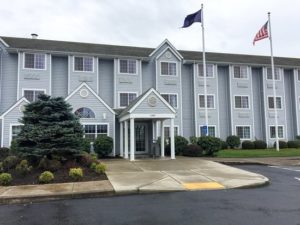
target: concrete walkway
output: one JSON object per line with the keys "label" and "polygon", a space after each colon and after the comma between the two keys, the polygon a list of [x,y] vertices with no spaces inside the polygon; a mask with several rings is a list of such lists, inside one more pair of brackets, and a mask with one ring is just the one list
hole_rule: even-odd
{"label": "concrete walkway", "polygon": [[177,191],[202,190],[225,189],[261,186],[269,182],[268,178],[261,175],[249,172],[214,162],[197,158],[191,158],[179,157],[175,160],[165,159],[155,159],[137,160],[133,162],[122,159],[101,160],[101,162],[107,165],[107,176],[109,180],[99,181],[81,182],[57,184],[37,185],[31,185],[0,187],[0,203],[19,203],[57,199],[76,198],[113,195],[118,194]]}

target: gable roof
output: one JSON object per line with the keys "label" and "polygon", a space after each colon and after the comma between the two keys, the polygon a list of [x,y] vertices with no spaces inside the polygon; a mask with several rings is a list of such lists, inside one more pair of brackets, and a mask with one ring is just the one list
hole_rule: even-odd
{"label": "gable roof", "polygon": [[168,46],[165,50],[164,48],[164,52],[163,50],[161,54],[160,53],[158,57],[162,54],[167,50],[169,49],[179,60],[183,59],[183,57],[178,51],[168,40],[169,39],[165,39],[149,56],[150,57],[154,55],[154,54],[160,50],[163,45],[167,44]]}
{"label": "gable roof", "polygon": [[7,110],[0,116],[0,119],[2,119],[11,111],[17,106],[23,102],[24,100],[27,104],[31,103],[24,97],[21,98]]}
{"label": "gable roof", "polygon": [[94,92],[95,91],[91,88],[84,82],[76,88],[73,92],[68,95],[65,99],[67,101],[76,93],[83,87],[87,88],[104,106],[108,109],[111,113],[116,114],[114,110],[111,109],[113,108],[110,108],[108,104],[106,104],[104,100]]}

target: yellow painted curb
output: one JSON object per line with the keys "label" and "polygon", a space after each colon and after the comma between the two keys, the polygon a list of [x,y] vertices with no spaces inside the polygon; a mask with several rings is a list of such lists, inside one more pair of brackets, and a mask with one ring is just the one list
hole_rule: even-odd
{"label": "yellow painted curb", "polygon": [[199,190],[216,189],[222,189],[226,188],[222,185],[216,182],[198,182],[196,183],[183,183],[183,185],[186,189],[193,190]]}

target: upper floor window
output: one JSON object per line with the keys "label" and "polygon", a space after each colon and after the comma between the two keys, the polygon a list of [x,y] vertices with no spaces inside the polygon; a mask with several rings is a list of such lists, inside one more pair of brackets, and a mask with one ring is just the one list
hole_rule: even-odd
{"label": "upper floor window", "polygon": [[79,117],[80,118],[95,118],[95,114],[94,113],[91,109],[84,107],[82,108],[80,108],[75,111],[75,115]]}
{"label": "upper floor window", "polygon": [[[278,138],[284,138],[284,131],[283,126],[277,126]],[[276,131],[275,126],[270,126],[270,138],[276,138],[276,133],[275,133]]]}
{"label": "upper floor window", "polygon": [[177,94],[161,94],[161,95],[172,107],[177,108],[178,104],[177,103]]}
{"label": "upper floor window", "polygon": [[43,90],[24,90],[24,96],[29,102],[33,102],[38,100],[39,95],[43,94],[46,92]]}
{"label": "upper floor window", "polygon": [[176,76],[177,74],[176,67],[176,63],[174,62],[161,62],[161,75],[172,76]]}
{"label": "upper floor window", "polygon": [[93,57],[80,57],[76,56],[75,58],[74,56],[74,71],[87,72],[93,72],[93,64],[94,62]]}
{"label": "upper floor window", "polygon": [[[214,68],[212,64],[207,64],[206,67],[206,77],[213,78],[214,76],[214,72],[213,68]],[[199,77],[204,77],[203,66],[203,64],[198,64],[198,73]]]}
{"label": "upper floor window", "polygon": [[131,74],[136,74],[136,68],[137,64],[136,60],[128,59],[129,60],[124,59],[120,59],[119,62],[120,73]]}
{"label": "upper floor window", "polygon": [[[207,108],[211,108],[211,109],[215,108],[214,99],[214,95],[209,95],[205,96],[207,97]],[[205,108],[205,99],[204,95],[199,95],[199,107],[201,108]]]}
{"label": "upper floor window", "polygon": [[247,67],[248,66],[234,66],[234,78],[242,79],[246,79],[248,78]]}
{"label": "upper floor window", "polygon": [[119,107],[127,107],[130,103],[131,102],[137,97],[137,94],[135,93],[119,93]]}
{"label": "upper floor window", "polygon": [[[274,109],[275,107],[274,102],[274,98],[273,96],[269,96],[268,99],[268,108],[270,109]],[[282,108],[282,104],[281,97],[276,97],[276,107],[277,109],[281,109]]]}
{"label": "upper floor window", "polygon": [[235,96],[235,108],[247,108],[248,110],[249,106],[249,97],[247,96]]}
{"label": "upper floor window", "polygon": [[236,126],[236,135],[241,139],[251,139],[250,131],[250,129],[251,131],[250,126]]}
{"label": "upper floor window", "polygon": [[[209,126],[207,127],[208,131],[207,129],[208,136],[214,137],[216,136],[216,132],[215,131],[216,127],[214,126]],[[204,130],[204,126],[200,126],[200,132],[201,136],[206,136],[206,130]]]}
{"label": "upper floor window", "polygon": [[[274,71],[274,76],[275,80],[280,80],[280,72],[279,68],[275,68]],[[271,68],[267,68],[267,80],[271,80],[273,79],[272,74],[272,70]]]}
{"label": "upper floor window", "polygon": [[31,53],[25,53],[24,60],[24,68],[29,69],[45,69],[45,58],[46,60],[45,54]]}

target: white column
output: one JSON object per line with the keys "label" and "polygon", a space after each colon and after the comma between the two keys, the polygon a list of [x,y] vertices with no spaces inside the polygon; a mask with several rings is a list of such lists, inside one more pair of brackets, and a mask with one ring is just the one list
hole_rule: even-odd
{"label": "white column", "polygon": [[175,159],[175,146],[174,131],[174,118],[171,119],[170,132],[170,139],[171,155],[171,159]]}
{"label": "white column", "polygon": [[161,120],[161,144],[160,142],[161,148],[161,157],[165,157],[165,152],[164,139],[165,139],[164,135],[164,131],[163,120]]}
{"label": "white column", "polygon": [[123,122],[121,122],[120,125],[120,156],[123,157],[124,142],[123,135]]}
{"label": "white column", "polygon": [[130,161],[134,161],[135,159],[135,133],[134,118],[131,118],[130,121]]}
{"label": "white column", "polygon": [[128,120],[124,121],[124,125],[125,135],[124,140],[125,138],[125,144],[124,142],[125,147],[124,150],[125,148],[124,157],[126,159],[128,159],[128,121],[126,121]]}

